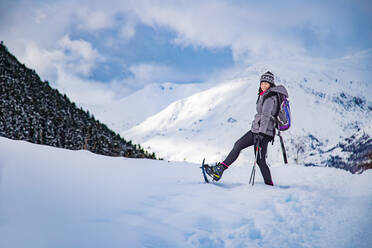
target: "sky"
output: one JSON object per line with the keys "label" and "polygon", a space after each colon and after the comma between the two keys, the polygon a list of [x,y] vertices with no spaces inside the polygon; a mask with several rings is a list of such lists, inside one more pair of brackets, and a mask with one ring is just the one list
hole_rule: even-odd
{"label": "sky", "polygon": [[0,38],[8,48],[21,62],[34,69],[40,76],[62,91],[76,96],[74,100],[85,99],[93,99],[96,104],[105,104],[125,96],[151,83],[171,82],[176,83],[199,83],[213,80],[218,81],[230,76],[234,71],[264,59],[298,56],[321,58],[340,58],[372,47],[372,30],[369,25],[372,21],[372,2],[367,0],[352,0],[326,1],[284,1],[201,0],[108,0],[104,1],[72,0],[0,0]]}

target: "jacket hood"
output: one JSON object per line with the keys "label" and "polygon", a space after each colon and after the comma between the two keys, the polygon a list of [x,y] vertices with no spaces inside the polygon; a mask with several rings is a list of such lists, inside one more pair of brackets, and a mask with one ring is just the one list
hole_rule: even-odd
{"label": "jacket hood", "polygon": [[286,89],[283,85],[277,85],[279,86],[272,87],[267,90],[267,94],[269,92],[274,92],[282,94],[286,96],[287,98],[288,96],[289,98],[288,93]]}

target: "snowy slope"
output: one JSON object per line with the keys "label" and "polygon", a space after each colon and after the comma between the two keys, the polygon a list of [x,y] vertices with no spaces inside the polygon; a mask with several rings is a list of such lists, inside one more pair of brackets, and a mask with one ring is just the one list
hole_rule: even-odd
{"label": "snowy slope", "polygon": [[[341,140],[369,127],[372,122],[372,69],[367,63],[372,59],[372,49],[367,51],[338,60],[325,60],[294,57],[287,60],[275,60],[259,62],[251,66],[231,80],[223,82],[214,87],[177,101],[171,104],[165,109],[129,130],[121,131],[122,135],[139,143],[162,157],[172,160],[198,162],[200,158],[205,156],[212,161],[224,159],[236,140],[249,130],[255,113],[255,104],[257,97],[258,82],[261,74],[267,70],[273,71],[276,76],[276,83],[285,85],[289,92],[292,112],[293,124],[292,129],[284,134],[285,141],[292,161],[296,158],[300,162],[305,162],[306,156],[299,158],[293,156],[298,146],[304,146],[304,154],[308,154],[314,150],[312,143],[317,140],[319,146],[324,150],[335,145]],[[270,148],[269,161],[274,164],[282,163],[279,142]],[[236,163],[245,163],[253,159],[252,151],[242,153],[242,157]]]}
{"label": "snowy slope", "polygon": [[215,185],[201,184],[202,178],[197,164],[135,159],[104,157],[85,151],[71,151],[0,138],[0,248],[41,247],[186,247],[285,247],[289,248],[308,247],[346,248],[350,247],[367,248],[372,242],[372,232],[370,227],[372,223],[372,190],[369,186],[372,178],[371,170],[357,176],[339,169],[300,166],[291,164],[285,167],[271,168],[276,187],[270,187],[263,184],[259,172],[254,188],[247,184],[251,166],[233,167],[226,172],[221,182]]}
{"label": "snowy slope", "polygon": [[123,98],[105,105],[93,105],[81,104],[86,109],[88,109],[94,113],[95,117],[105,123],[114,130],[119,130],[121,131],[129,129],[136,125],[140,124],[142,122],[147,118],[159,112],[173,102],[180,99],[190,96],[211,86],[208,84],[176,84],[167,82],[169,83],[154,84],[150,84],[139,90]]}

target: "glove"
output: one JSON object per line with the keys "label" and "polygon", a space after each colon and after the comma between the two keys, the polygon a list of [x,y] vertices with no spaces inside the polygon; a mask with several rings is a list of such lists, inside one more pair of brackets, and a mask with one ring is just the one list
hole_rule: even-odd
{"label": "glove", "polygon": [[260,146],[261,143],[262,145],[262,141],[264,137],[264,134],[260,133],[256,134],[254,136],[254,145],[256,146]]}

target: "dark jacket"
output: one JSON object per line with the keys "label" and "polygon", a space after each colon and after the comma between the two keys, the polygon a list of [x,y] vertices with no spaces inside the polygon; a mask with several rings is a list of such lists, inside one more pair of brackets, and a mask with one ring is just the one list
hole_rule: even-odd
{"label": "dark jacket", "polygon": [[[273,137],[275,134],[275,122],[272,117],[276,114],[278,108],[278,104],[276,95],[274,94],[268,97],[266,96],[272,92],[277,92],[283,94],[288,97],[288,94],[286,90],[283,86],[279,85],[274,87],[269,88],[261,97],[260,95],[256,105],[257,112],[252,123],[251,131],[254,133],[262,133]],[[267,97],[263,103],[265,96]]]}

